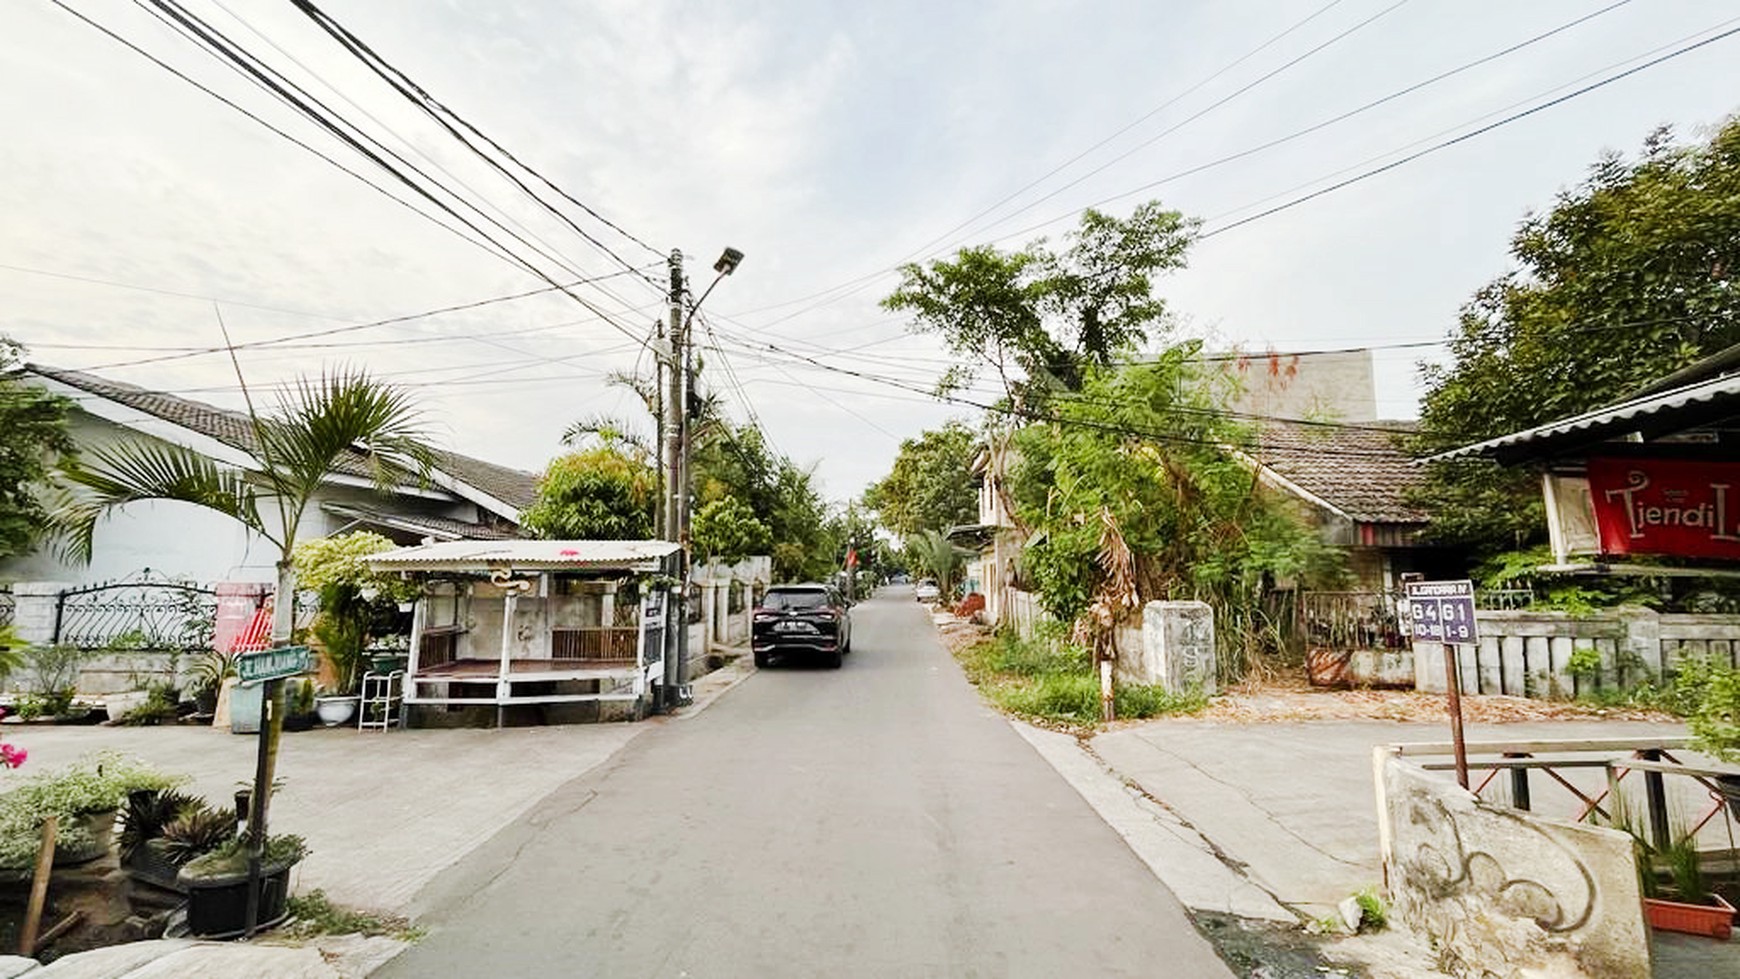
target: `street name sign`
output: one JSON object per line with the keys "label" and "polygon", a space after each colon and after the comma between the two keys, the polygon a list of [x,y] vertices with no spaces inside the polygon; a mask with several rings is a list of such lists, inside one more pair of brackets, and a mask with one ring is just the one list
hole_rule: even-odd
{"label": "street name sign", "polygon": [[1450,644],[1473,644],[1478,642],[1474,591],[1471,580],[1410,582],[1405,586],[1414,640]]}
{"label": "street name sign", "polygon": [[307,672],[313,667],[308,646],[287,646],[256,652],[244,653],[237,657],[236,670],[240,682],[247,684],[288,677]]}

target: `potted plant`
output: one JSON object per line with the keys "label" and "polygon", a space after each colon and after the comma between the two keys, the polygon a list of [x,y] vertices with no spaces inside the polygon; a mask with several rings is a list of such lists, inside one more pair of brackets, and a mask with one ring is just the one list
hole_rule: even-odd
{"label": "potted plant", "polygon": [[167,826],[175,824],[184,814],[206,808],[202,800],[171,789],[143,789],[130,792],[119,839],[121,865],[135,878],[160,887],[174,888],[179,865],[168,858],[158,844],[163,840]]}
{"label": "potted plant", "polygon": [[[191,935],[204,938],[226,938],[240,936],[246,929],[250,848],[243,837],[231,837],[215,849],[189,861],[181,869],[176,880],[188,893],[187,922]],[[307,855],[305,840],[298,836],[286,834],[267,837],[261,864],[257,893],[257,927],[270,927],[282,921],[286,915],[289,871]]]}
{"label": "potted plant", "polygon": [[28,869],[36,857],[42,824],[50,814],[58,817],[55,864],[83,863],[101,856],[110,848],[116,812],[134,790],[173,788],[183,781],[113,751],[92,754],[68,767],[31,776],[0,797],[0,868]]}
{"label": "potted plant", "polygon": [[358,532],[302,542],[292,555],[298,581],[318,595],[320,612],[310,631],[330,665],[330,680],[326,694],[316,699],[320,719],[330,726],[347,722],[357,710],[356,693],[369,636],[398,616],[397,603],[415,598],[415,586],[394,576],[376,573],[367,566],[367,556],[396,547],[389,538],[369,532]]}
{"label": "potted plant", "polygon": [[186,683],[186,692],[194,702],[197,714],[210,715],[215,713],[219,694],[225,680],[234,675],[235,655],[209,649],[195,658],[189,668]]}
{"label": "potted plant", "polygon": [[[1646,917],[1652,928],[1725,940],[1730,937],[1735,909],[1720,896],[1709,889],[1703,875],[1702,857],[1693,834],[1681,838],[1676,834],[1675,841],[1663,851],[1642,854],[1641,867]],[[1666,888],[1661,885],[1656,869],[1656,864],[1664,864],[1671,882]]]}
{"label": "potted plant", "polygon": [[286,714],[284,720],[284,729],[290,731],[305,731],[311,729],[317,721],[315,690],[315,685],[311,677],[299,676],[286,680]]}

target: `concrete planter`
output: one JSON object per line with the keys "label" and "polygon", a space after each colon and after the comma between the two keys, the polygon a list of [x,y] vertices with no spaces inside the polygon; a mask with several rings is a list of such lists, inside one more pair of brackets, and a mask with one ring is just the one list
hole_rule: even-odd
{"label": "concrete planter", "polygon": [[1730,938],[1735,909],[1719,896],[1712,894],[1710,898],[1713,904],[1704,905],[1690,904],[1655,898],[1644,898],[1644,905],[1648,922],[1654,929],[1708,937],[1724,941]]}

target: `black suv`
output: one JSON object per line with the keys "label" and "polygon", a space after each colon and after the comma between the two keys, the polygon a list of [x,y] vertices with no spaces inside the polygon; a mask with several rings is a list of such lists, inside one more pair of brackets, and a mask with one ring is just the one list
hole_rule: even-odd
{"label": "black suv", "polygon": [[753,611],[751,642],[755,666],[767,667],[773,656],[794,653],[816,655],[828,668],[839,668],[842,655],[850,651],[851,625],[849,606],[837,589],[826,584],[788,584],[771,586]]}

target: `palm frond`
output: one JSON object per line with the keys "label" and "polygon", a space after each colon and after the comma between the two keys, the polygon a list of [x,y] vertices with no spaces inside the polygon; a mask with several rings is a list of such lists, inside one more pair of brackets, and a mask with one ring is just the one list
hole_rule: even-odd
{"label": "palm frond", "polygon": [[229,516],[276,543],[262,521],[258,506],[260,495],[242,471],[221,466],[208,457],[176,444],[140,441],[92,449],[61,467],[59,484],[50,495],[50,529],[58,540],[60,553],[81,563],[89,561],[96,526],[121,506],[145,500],[171,500],[193,504]]}
{"label": "palm frond", "polygon": [[589,436],[597,436],[606,444],[626,446],[642,457],[651,458],[654,454],[652,446],[645,436],[631,428],[625,419],[600,414],[584,417],[574,422],[562,433],[560,440],[564,445],[574,445]]}
{"label": "palm frond", "polygon": [[325,480],[342,471],[347,457],[365,463],[376,488],[384,492],[407,479],[426,480],[434,461],[422,415],[404,391],[370,378],[365,371],[343,369],[322,374],[318,379],[302,378],[281,393],[276,416],[261,422],[263,461],[281,493],[290,500],[297,515]]}

